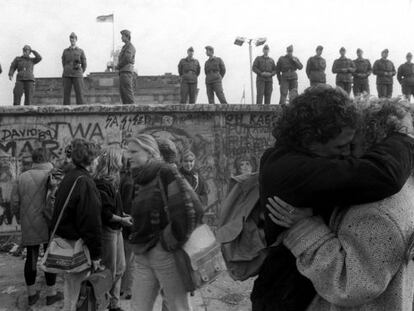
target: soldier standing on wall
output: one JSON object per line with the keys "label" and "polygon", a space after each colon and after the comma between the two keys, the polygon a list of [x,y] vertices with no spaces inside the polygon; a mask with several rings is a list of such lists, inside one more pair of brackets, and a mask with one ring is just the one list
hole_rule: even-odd
{"label": "soldier standing on wall", "polygon": [[310,86],[315,86],[319,84],[325,84],[326,82],[326,76],[325,71],[326,67],[326,63],[325,59],[321,56],[323,51],[323,48],[320,44],[316,49],[316,55],[309,58],[306,67],[306,73],[310,81]]}
{"label": "soldier standing on wall", "polygon": [[215,93],[221,104],[227,104],[227,102],[224,93],[222,84],[222,80],[226,72],[226,69],[224,63],[221,58],[214,56],[214,48],[211,46],[205,46],[206,54],[209,58],[205,63],[206,86],[208,99],[209,104],[215,104],[214,95]]}
{"label": "soldier standing on wall", "polygon": [[180,60],[178,65],[178,69],[179,75],[181,79],[181,99],[180,103],[185,104],[187,103],[187,99],[189,98],[189,103],[194,105],[196,101],[197,87],[198,77],[200,74],[201,68],[199,63],[197,59],[193,58],[194,52],[193,46],[187,49],[187,57]]}
{"label": "soldier standing on wall", "polygon": [[273,87],[273,77],[276,73],[276,65],[273,59],[268,56],[269,52],[269,46],[265,45],[263,48],[263,55],[256,57],[253,64],[252,69],[257,75],[256,81],[257,93],[257,104],[262,104],[263,100],[263,96],[265,99],[265,104],[270,104]]}
{"label": "soldier standing on wall", "polygon": [[[42,59],[39,53],[31,49],[30,45],[25,45],[23,48],[23,55],[15,58],[12,63],[10,67],[9,73],[9,77],[10,81],[12,81],[14,73],[17,69],[17,74],[15,86],[13,92],[14,97],[13,102],[14,106],[20,105],[21,99],[24,92],[25,98],[24,105],[30,105],[33,97],[35,80],[33,72],[33,68],[35,64],[39,63]],[[32,52],[35,57],[29,57]]]}
{"label": "soldier standing on wall", "polygon": [[384,97],[390,98],[392,97],[393,87],[393,77],[396,73],[394,65],[391,61],[387,59],[389,51],[390,50],[386,49],[381,52],[381,59],[375,61],[373,68],[373,74],[378,76],[376,81],[377,85],[378,97],[381,98],[386,98]]}
{"label": "soldier standing on wall", "polygon": [[121,30],[122,40],[125,44],[122,48],[118,57],[118,64],[116,68],[119,72],[119,77],[120,93],[122,104],[134,104],[134,78],[133,74],[134,70],[135,56],[136,51],[135,48],[130,41],[131,41],[131,32],[128,30]]}
{"label": "soldier standing on wall", "polygon": [[346,49],[342,46],[339,52],[340,52],[340,58],[336,59],[333,64],[332,71],[336,76],[336,86],[340,87],[346,91],[349,95],[351,93],[353,78],[352,74],[355,72],[355,65],[353,61],[345,56],[346,54]]}
{"label": "soldier standing on wall", "polygon": [[84,104],[83,91],[83,74],[85,71],[87,66],[85,54],[83,50],[76,46],[77,40],[77,35],[73,31],[70,35],[70,46],[64,50],[62,55],[63,75],[64,99],[64,105],[70,105],[70,102],[72,86],[73,85],[75,91],[76,99],[76,104],[80,105]]}
{"label": "soldier standing on wall", "polygon": [[301,70],[303,67],[302,63],[300,62],[298,58],[293,56],[293,46],[291,45],[287,47],[287,53],[285,56],[281,56],[278,61],[276,67],[277,76],[279,81],[280,89],[280,100],[279,104],[285,107],[287,97],[289,92],[289,100],[292,101],[298,94],[298,78],[296,70]]}
{"label": "soldier standing on wall", "polygon": [[354,60],[355,68],[355,72],[353,73],[354,81],[353,90],[354,96],[358,96],[364,93],[369,94],[370,92],[368,77],[371,75],[372,71],[371,62],[367,59],[363,59],[363,50],[359,48],[356,50],[357,55],[357,59]]}
{"label": "soldier standing on wall", "polygon": [[412,62],[412,53],[407,53],[406,58],[407,62],[399,66],[397,76],[397,78],[402,87],[402,92],[405,97],[410,101],[411,94],[412,95],[414,95],[414,65]]}

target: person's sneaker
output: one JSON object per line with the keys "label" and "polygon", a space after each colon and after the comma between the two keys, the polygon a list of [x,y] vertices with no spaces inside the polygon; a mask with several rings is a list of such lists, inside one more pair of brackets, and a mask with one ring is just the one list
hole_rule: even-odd
{"label": "person's sneaker", "polygon": [[47,296],[46,299],[46,305],[48,305],[48,306],[53,304],[64,299],[64,297],[63,293],[58,291],[55,295],[51,296]]}
{"label": "person's sneaker", "polygon": [[39,300],[40,296],[40,291],[37,291],[35,295],[28,296],[28,305],[31,306],[33,305]]}

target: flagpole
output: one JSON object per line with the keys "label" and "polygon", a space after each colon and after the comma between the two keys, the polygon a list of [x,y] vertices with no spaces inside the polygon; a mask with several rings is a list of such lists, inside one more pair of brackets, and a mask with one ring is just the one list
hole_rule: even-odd
{"label": "flagpole", "polygon": [[115,16],[113,11],[112,15],[113,13],[113,23],[112,21],[113,27],[112,26],[113,34],[113,48],[112,52],[113,66],[115,66],[115,26],[114,28],[115,22]]}

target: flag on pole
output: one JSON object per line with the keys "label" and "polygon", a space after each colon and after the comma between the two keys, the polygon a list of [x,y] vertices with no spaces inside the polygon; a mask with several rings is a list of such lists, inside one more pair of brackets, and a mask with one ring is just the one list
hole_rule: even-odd
{"label": "flag on pole", "polygon": [[96,20],[98,22],[109,22],[113,23],[114,19],[114,14],[109,14],[111,15],[102,15],[97,17]]}

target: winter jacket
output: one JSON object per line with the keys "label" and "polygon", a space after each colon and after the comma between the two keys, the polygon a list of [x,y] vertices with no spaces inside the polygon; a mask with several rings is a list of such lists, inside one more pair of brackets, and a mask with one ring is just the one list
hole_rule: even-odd
{"label": "winter jacket", "polygon": [[122,228],[121,223],[112,221],[113,215],[123,217],[123,212],[121,196],[118,190],[109,182],[102,179],[94,179],[95,183],[98,190],[100,194],[101,202],[102,225],[110,228],[114,230],[118,230]]}
{"label": "winter jacket", "polygon": [[87,170],[78,166],[67,173],[61,182],[56,194],[55,208],[52,221],[53,228],[72,187],[76,179],[80,176],[69,201],[57,230],[56,235],[69,240],[77,240],[81,237],[89,249],[92,260],[100,259],[102,249],[102,232],[101,203],[100,194],[92,178]]}
{"label": "winter jacket", "polygon": [[10,67],[9,74],[9,76],[13,76],[14,72],[17,70],[18,73],[16,79],[18,81],[35,81],[34,75],[33,72],[34,65],[38,63],[42,60],[42,58],[38,52],[32,50],[32,51],[35,56],[34,58],[30,57],[22,56],[16,57],[13,61]]}
{"label": "winter jacket", "polygon": [[407,62],[401,65],[400,65],[398,69],[397,78],[400,84],[404,86],[414,86],[414,63],[409,63]]}
{"label": "winter jacket", "polygon": [[135,55],[136,51],[134,46],[133,46],[131,42],[127,42],[122,48],[119,54],[117,68],[118,68],[120,72],[134,72]]}
{"label": "winter jacket", "polygon": [[189,183],[199,197],[201,202],[203,206],[207,206],[208,200],[208,187],[203,178],[194,169],[190,172],[181,167],[179,171]]}
{"label": "winter jacket", "polygon": [[206,61],[204,69],[206,77],[206,84],[211,84],[219,82],[221,82],[226,72],[225,64],[221,58],[213,56]]}
{"label": "winter jacket", "polygon": [[343,311],[347,310],[362,311],[390,310],[397,311],[411,311],[413,306],[414,282],[414,258],[412,239],[414,231],[414,203],[411,196],[414,191],[414,183],[411,177],[401,191],[393,196],[378,202],[355,206],[345,210],[337,209],[331,219],[329,227],[319,217],[306,218],[288,230],[284,243],[296,257],[298,270],[305,276],[311,280],[318,294],[308,308],[307,311]]}
{"label": "winter jacket", "polygon": [[355,84],[356,83],[361,83],[366,81],[371,74],[372,73],[372,69],[370,61],[367,59],[362,58],[358,58],[353,61],[355,65],[355,71],[353,74]]}
{"label": "winter jacket", "polygon": [[[132,202],[134,194],[134,183],[131,174],[132,173],[128,170],[125,170],[121,171],[121,178],[120,182],[119,191],[121,198],[123,210],[125,214],[131,215],[131,210]],[[124,227],[122,232],[123,234],[124,241],[127,241],[129,236],[131,232],[130,227]]]}
{"label": "winter jacket", "polygon": [[336,83],[345,82],[349,83],[353,81],[353,75],[352,75],[355,71],[355,66],[354,62],[350,59],[345,57],[341,57],[337,59],[333,62],[332,72],[337,75],[336,76]]}
{"label": "winter jacket", "polygon": [[279,82],[281,79],[290,80],[294,80],[298,79],[297,73],[296,72],[297,70],[301,70],[303,67],[302,63],[301,63],[297,57],[291,57],[287,55],[280,57],[276,65],[276,71]]}
{"label": "winter jacket", "polygon": [[306,73],[311,83],[326,83],[326,76],[325,71],[326,67],[326,63],[325,59],[320,56],[315,55],[315,56],[309,58],[309,59],[306,66]]}
{"label": "winter jacket", "polygon": [[[277,72],[275,61],[270,57],[266,57],[263,55],[255,58],[252,68],[253,72],[255,72],[257,75],[256,81],[273,81],[273,76],[276,75],[276,70]],[[269,73],[272,75],[270,76],[263,76],[261,75],[265,72]]]}
{"label": "winter jacket", "polygon": [[62,57],[63,73],[63,77],[75,77],[82,78],[87,66],[86,58],[85,54],[83,50],[77,47],[71,48],[73,47],[67,47],[63,52]]}
{"label": "winter jacket", "polygon": [[47,181],[49,172],[52,170],[53,166],[51,163],[42,163],[38,164],[34,163],[31,169],[23,173],[18,177],[16,191],[12,198],[12,204],[20,207],[20,220],[22,236],[22,245],[26,246],[46,244],[49,239],[49,230],[48,225],[43,215],[43,211],[46,203]]}
{"label": "winter jacket", "polygon": [[373,67],[373,74],[377,76],[376,84],[393,84],[393,77],[396,73],[396,71],[394,65],[390,60],[381,58],[381,59],[375,61]]}
{"label": "winter jacket", "polygon": [[191,58],[191,59],[187,57],[180,60],[178,67],[179,76],[181,77],[182,82],[189,83],[197,83],[198,76],[200,75],[201,68],[199,63],[197,59]]}

